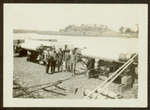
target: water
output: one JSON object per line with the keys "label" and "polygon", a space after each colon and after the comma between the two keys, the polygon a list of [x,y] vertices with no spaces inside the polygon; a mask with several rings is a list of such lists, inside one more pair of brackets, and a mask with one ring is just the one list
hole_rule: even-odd
{"label": "water", "polygon": [[120,54],[123,53],[131,54],[133,53],[137,53],[138,51],[138,38],[132,38],[114,37],[94,37],[76,36],[72,36],[54,35],[46,35],[28,34],[15,34],[14,37],[14,39],[48,39],[57,39],[59,42],[59,44],[63,43],[71,45],[74,45],[76,47],[83,48],[82,54],[83,53],[85,55],[96,57],[104,58],[109,59],[116,60],[118,59]]}

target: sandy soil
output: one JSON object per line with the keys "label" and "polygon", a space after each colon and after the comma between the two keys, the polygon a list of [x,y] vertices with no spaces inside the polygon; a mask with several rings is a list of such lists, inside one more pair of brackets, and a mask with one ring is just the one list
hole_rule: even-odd
{"label": "sandy soil", "polygon": [[[34,98],[83,98],[83,91],[86,89],[92,90],[93,89],[99,85],[102,81],[103,80],[92,78],[88,79],[85,74],[79,74],[74,77],[72,77],[72,73],[68,72],[63,72],[52,74],[46,74],[45,71],[45,66],[37,64],[32,62],[28,62],[26,61],[26,57],[14,57],[14,80],[17,84],[21,85],[22,88],[28,88],[28,87],[46,83],[51,83],[55,82],[59,80],[66,80],[56,86],[49,87],[45,89],[41,89],[28,95],[23,95],[19,97],[23,97],[32,98],[30,97],[34,96]],[[125,98],[136,98],[137,90],[135,87],[133,91],[132,89],[122,94],[124,97]],[[114,83],[113,83],[109,86],[109,90],[116,92],[119,92],[119,85]],[[14,96],[23,90],[19,89],[14,89],[15,90],[13,92]],[[32,91],[38,89],[35,87],[36,88],[31,87],[28,91]]]}

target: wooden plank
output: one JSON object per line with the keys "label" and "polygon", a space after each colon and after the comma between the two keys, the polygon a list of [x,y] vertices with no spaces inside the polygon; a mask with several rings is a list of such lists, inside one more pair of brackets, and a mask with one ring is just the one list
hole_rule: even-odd
{"label": "wooden plank", "polygon": [[132,62],[133,64],[134,58],[138,55],[136,54],[125,63],[116,71],[113,73],[115,74],[113,74],[108,78],[101,84],[94,89],[90,92],[89,93],[87,96],[88,97],[89,96],[100,88],[101,88],[105,89],[108,85],[112,83],[112,81],[113,81],[127,68]]}

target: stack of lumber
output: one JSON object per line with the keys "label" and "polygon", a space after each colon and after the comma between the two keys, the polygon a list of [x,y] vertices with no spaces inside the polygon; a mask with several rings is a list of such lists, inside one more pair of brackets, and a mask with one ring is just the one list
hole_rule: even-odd
{"label": "stack of lumber", "polygon": [[124,70],[126,70],[129,66],[130,65],[134,62],[134,60],[137,56],[137,54],[136,54],[125,63],[116,71],[109,77],[103,82],[101,84],[91,91],[87,90],[84,91],[85,98],[88,98],[86,97],[94,99],[100,98],[104,98],[100,96],[106,96],[104,97],[114,99],[118,98],[122,98],[121,97],[120,95],[113,92],[112,91],[108,91],[108,89],[107,89],[110,84],[121,74],[122,74]]}

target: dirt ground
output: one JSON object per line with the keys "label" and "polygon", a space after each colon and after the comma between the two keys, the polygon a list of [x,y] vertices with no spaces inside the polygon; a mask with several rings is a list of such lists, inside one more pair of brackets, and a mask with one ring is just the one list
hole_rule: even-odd
{"label": "dirt ground", "polygon": [[[23,98],[72,98],[83,98],[83,91],[87,89],[90,90],[94,89],[96,87],[101,84],[103,80],[92,78],[88,79],[84,73],[75,75],[77,76],[72,77],[72,73],[68,72],[62,72],[58,73],[50,74],[45,73],[45,67],[44,65],[40,65],[32,62],[28,62],[26,61],[26,57],[14,57],[14,70],[13,79],[16,84],[14,84],[14,87],[20,85],[22,89],[13,89],[13,93],[14,97]],[[123,93],[122,94],[124,98],[137,98],[137,87],[133,87],[135,88],[130,89]],[[38,87],[33,87],[36,85],[47,83],[49,83],[51,84],[62,79],[62,83],[58,84],[57,86],[53,86],[42,89],[37,90]],[[109,86],[109,90],[118,93],[120,92],[119,84],[113,83]],[[26,93],[28,94],[19,95],[17,95],[23,92],[30,92],[30,94]],[[42,87],[41,85],[39,88]]]}

